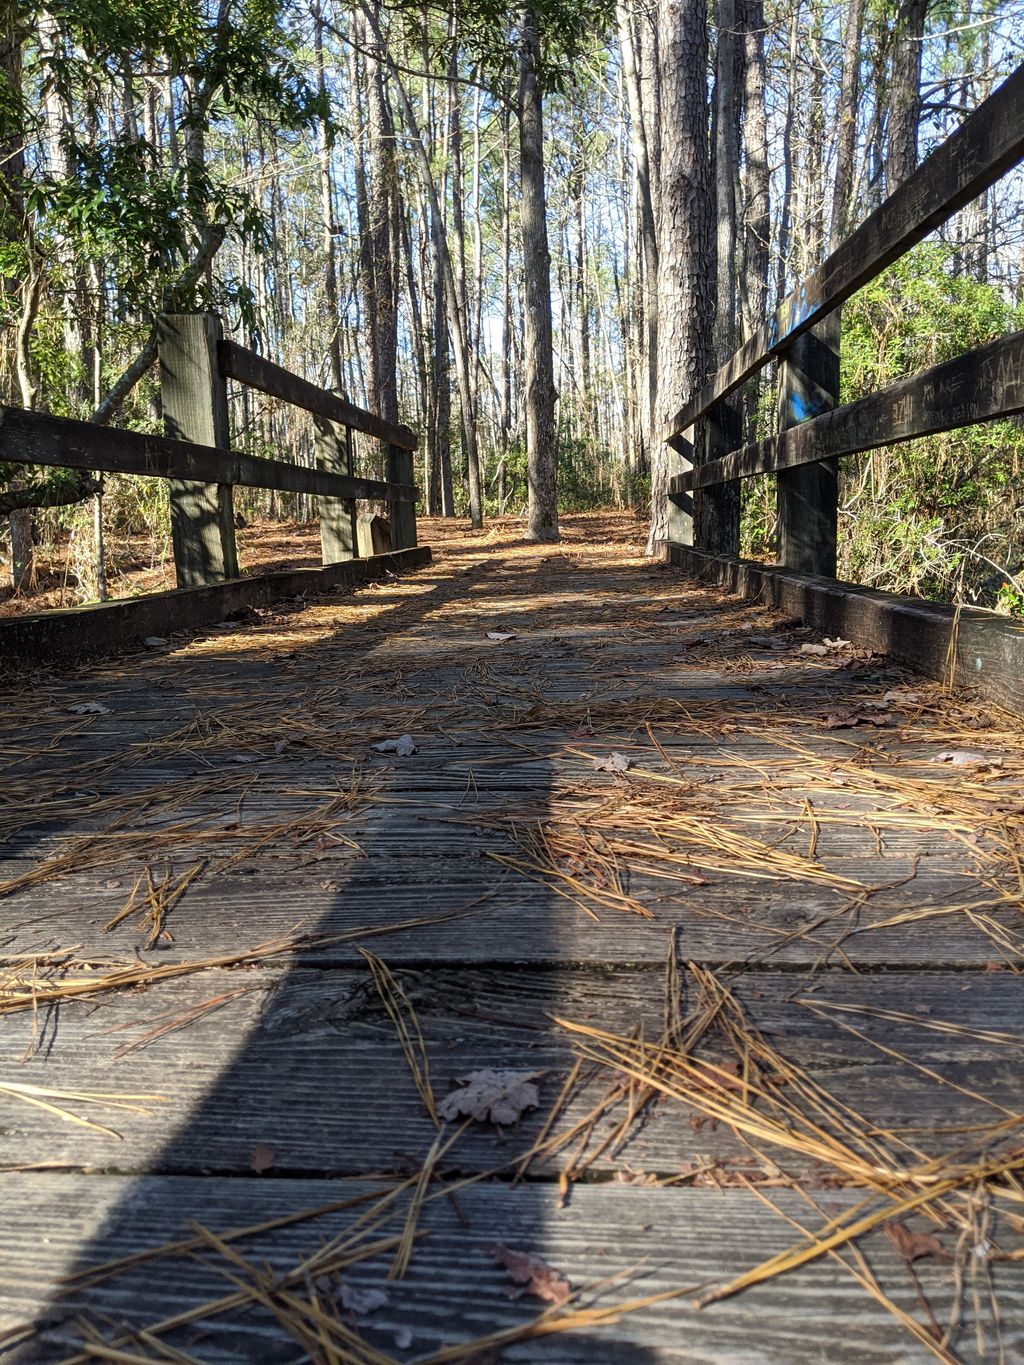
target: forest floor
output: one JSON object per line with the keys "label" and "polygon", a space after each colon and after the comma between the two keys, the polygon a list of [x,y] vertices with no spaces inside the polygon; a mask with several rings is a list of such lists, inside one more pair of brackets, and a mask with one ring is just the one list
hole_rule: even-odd
{"label": "forest floor", "polygon": [[696,583],[643,555],[638,523],[598,514],[567,518],[561,545],[526,546],[511,519],[476,535],[447,523],[420,523],[434,562],[403,577],[277,604],[133,656],[15,682],[0,695],[0,1352],[14,1361],[343,1362],[347,1365],[544,1362],[548,1365],[792,1365],[1024,1359],[1024,1029],[1024,726],[856,648]]}

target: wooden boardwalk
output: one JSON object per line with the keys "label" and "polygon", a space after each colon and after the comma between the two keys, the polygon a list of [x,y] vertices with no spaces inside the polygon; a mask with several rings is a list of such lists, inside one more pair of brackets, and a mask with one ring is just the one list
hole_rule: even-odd
{"label": "wooden boardwalk", "polygon": [[[1024,733],[1009,717],[952,697],[892,666],[693,583],[623,542],[623,518],[569,518],[562,546],[524,547],[510,522],[475,537],[423,522],[434,564],[398,581],[275,608],[103,667],[10,681],[3,699],[0,1148],[0,1348],[14,1360],[724,1362],[1007,1360],[1024,1358],[1024,1098],[1021,1093]],[[694,1302],[829,1224],[837,1239],[798,1267],[700,1309]],[[505,1071],[506,1112],[464,1092],[465,1077]],[[90,1279],[85,1268],[183,1240],[185,1245]],[[432,1122],[474,1099],[485,1119]],[[405,756],[374,747],[408,734],[417,751]],[[275,1220],[282,1226],[224,1240],[223,1234]],[[845,1231],[859,1217],[872,1225],[853,1242]]]}

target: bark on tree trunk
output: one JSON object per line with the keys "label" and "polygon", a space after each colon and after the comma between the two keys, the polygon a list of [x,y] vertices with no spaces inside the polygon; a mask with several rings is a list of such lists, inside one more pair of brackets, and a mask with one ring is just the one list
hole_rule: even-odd
{"label": "bark on tree trunk", "polygon": [[369,57],[367,61],[367,106],[371,180],[368,204],[368,225],[377,323],[371,341],[375,349],[376,391],[370,397],[370,408],[385,420],[394,423],[398,421],[397,374],[397,274],[392,223],[398,190],[394,129],[384,87],[384,72],[381,62]]}
{"label": "bark on tree trunk", "polygon": [[734,0],[718,0],[718,32],[715,63],[714,164],[716,211],[716,307],[714,337],[717,363],[723,364],[736,347],[735,278],[736,239],[736,202],[734,188],[739,156],[739,114],[735,91],[736,13]]}
{"label": "bark on tree trunk", "polygon": [[521,11],[519,103],[524,289],[524,354],[529,498],[527,540],[556,542],[559,538],[557,507],[555,407],[549,246],[547,237],[542,104],[538,73],[540,46],[536,15],[529,7]]}
{"label": "bark on tree trunk", "polygon": [[[669,533],[668,479],[671,472],[669,447],[660,439],[661,431],[707,377],[711,366],[713,302],[710,288],[713,232],[706,75],[708,50],[705,0],[658,0],[658,30],[662,119],[659,242],[659,378],[658,401],[659,437],[652,450],[652,509],[649,550]],[[695,519],[700,516],[699,495],[694,497]]]}
{"label": "bark on tree trunk", "polygon": [[913,172],[918,162],[918,131],[921,109],[920,82],[923,32],[931,0],[903,0],[896,17],[890,93],[891,108],[889,134],[889,149],[886,181],[889,194]]}
{"label": "bark on tree trunk", "polygon": [[857,138],[857,118],[860,84],[860,48],[863,25],[865,0],[849,0],[846,17],[837,142],[837,156],[831,219],[830,249],[834,250],[847,234],[851,225],[853,178]]}
{"label": "bark on tree trunk", "polygon": [[[344,387],[340,340],[340,323],[335,234],[334,191],[326,122],[322,118],[318,125],[318,149],[321,207],[323,222],[324,276],[326,317],[331,386],[340,393]],[[314,31],[318,94],[325,107],[327,101],[323,41],[323,9],[318,0],[314,10]]]}
{"label": "bark on tree trunk", "polygon": [[[658,247],[651,160],[637,45],[634,39],[633,15],[626,3],[619,3],[616,8],[625,87],[628,104],[643,262],[642,285],[642,368],[646,376],[646,396],[641,406],[636,463],[642,465],[646,453],[658,438],[656,415],[657,387]],[[656,91],[657,72],[647,74]],[[649,23],[649,18],[641,16],[641,24]],[[649,43],[650,50],[656,50],[653,43]],[[656,95],[651,102],[657,105]]]}

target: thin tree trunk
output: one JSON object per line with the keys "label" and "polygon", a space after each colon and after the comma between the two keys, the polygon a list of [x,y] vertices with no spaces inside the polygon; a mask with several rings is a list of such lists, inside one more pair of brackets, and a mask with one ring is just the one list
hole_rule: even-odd
{"label": "thin tree trunk", "polygon": [[916,169],[918,158],[918,133],[921,109],[920,78],[924,27],[931,0],[903,0],[896,17],[890,91],[889,143],[886,182],[889,194]]}
{"label": "thin tree trunk", "polygon": [[547,230],[542,101],[538,75],[540,56],[540,37],[535,11],[525,7],[520,15],[520,75],[518,92],[524,288],[524,342],[528,476],[529,490],[527,540],[548,542],[559,540],[556,477],[555,386],[554,382],[550,266]]}
{"label": "thin tree trunk", "polygon": [[[423,187],[430,207],[435,246],[441,270],[452,338],[463,430],[469,473],[469,495],[471,523],[477,528],[483,525],[481,486],[477,441],[473,413],[469,350],[462,321],[449,244],[430,160],[411,104],[399,76],[393,72],[393,88],[405,121]],[[371,10],[364,7],[363,12],[373,31],[381,59],[385,59],[386,49],[379,25]]]}
{"label": "thin tree trunk", "polygon": [[[321,210],[323,222],[324,282],[330,379],[331,387],[340,392],[344,386],[340,341],[340,322],[335,235],[334,193],[327,125],[325,118],[321,118],[317,131]],[[327,99],[323,40],[323,5],[317,0],[313,15],[318,94],[325,108]]]}
{"label": "thin tree trunk", "polygon": [[739,120],[735,84],[736,52],[736,10],[734,0],[718,0],[718,32],[715,63],[714,168],[716,210],[716,306],[714,335],[716,359],[719,364],[725,363],[735,349],[737,332],[735,299],[736,261],[736,201],[734,189],[739,155]]}
{"label": "thin tree trunk", "polygon": [[836,167],[831,218],[830,249],[834,250],[849,232],[851,224],[853,180],[857,141],[859,92],[860,88],[860,50],[863,27],[865,0],[849,0],[846,16],[838,126]]}

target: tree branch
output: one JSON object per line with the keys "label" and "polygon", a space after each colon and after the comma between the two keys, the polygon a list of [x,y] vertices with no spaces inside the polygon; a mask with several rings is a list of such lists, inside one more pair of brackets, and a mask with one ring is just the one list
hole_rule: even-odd
{"label": "tree branch", "polygon": [[35,510],[78,503],[101,491],[102,484],[87,473],[76,471],[73,477],[55,483],[49,482],[31,487],[7,491],[0,495],[0,517],[6,517],[16,511],[27,508]]}

